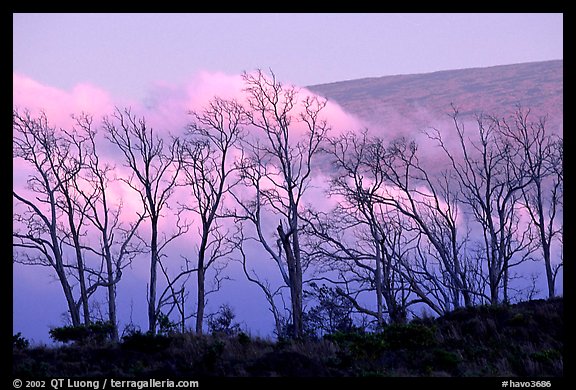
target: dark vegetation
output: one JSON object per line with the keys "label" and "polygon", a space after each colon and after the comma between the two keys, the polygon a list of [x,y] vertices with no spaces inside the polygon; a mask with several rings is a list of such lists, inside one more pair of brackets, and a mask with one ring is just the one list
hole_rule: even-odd
{"label": "dark vegetation", "polygon": [[211,335],[178,332],[166,325],[158,334],[145,333],[133,328],[127,329],[119,342],[112,341],[109,327],[103,322],[88,326],[55,328],[51,332],[52,338],[66,345],[55,347],[33,347],[18,333],[13,340],[13,372],[14,376],[93,377],[192,376],[196,377],[223,376],[241,377],[296,376],[308,377],[357,376],[522,376],[540,377],[563,376],[563,298],[522,302],[514,305],[483,305],[455,310],[440,317],[415,319],[405,324],[386,325],[380,333],[368,333],[357,329],[347,333],[337,332],[320,337],[299,340],[281,339],[277,342],[251,337],[233,323],[233,314],[223,308],[221,313],[210,321]]}

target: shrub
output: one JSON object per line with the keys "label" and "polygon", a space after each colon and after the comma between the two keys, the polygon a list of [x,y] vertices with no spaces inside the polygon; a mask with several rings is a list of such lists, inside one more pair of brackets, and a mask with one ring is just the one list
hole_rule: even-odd
{"label": "shrub", "polygon": [[114,325],[109,322],[98,321],[88,325],[72,326],[72,325],[54,328],[49,331],[50,337],[55,341],[64,343],[73,342],[80,344],[94,343],[101,344],[112,339]]}
{"label": "shrub", "polygon": [[554,349],[547,349],[537,352],[531,354],[532,359],[539,362],[544,363],[551,363],[555,360],[562,359],[562,355],[558,350]]}
{"label": "shrub", "polygon": [[158,319],[159,333],[165,335],[176,333],[179,331],[178,324],[174,322],[169,319],[168,315],[164,314],[165,313],[160,313],[158,317]]}
{"label": "shrub", "polygon": [[518,313],[508,320],[508,325],[513,326],[523,326],[527,324],[527,319],[525,315],[521,313]]}
{"label": "shrub", "polygon": [[202,357],[201,364],[206,368],[210,370],[214,369],[219,360],[221,360],[223,354],[225,350],[225,343],[221,340],[215,340],[207,346]]}
{"label": "shrub", "polygon": [[420,324],[411,324],[394,324],[385,328],[383,335],[387,345],[391,349],[417,349],[430,347],[436,345],[437,343],[434,336],[434,332],[427,326]]}
{"label": "shrub", "polygon": [[339,332],[332,335],[325,336],[325,339],[335,342],[342,350],[347,351],[352,359],[374,359],[388,347],[387,341],[382,333],[343,333]]}
{"label": "shrub", "polygon": [[238,333],[237,338],[240,345],[245,346],[249,345],[251,343],[251,339],[249,335],[243,332],[239,332],[241,333]]}
{"label": "shrub", "polygon": [[337,289],[329,287],[323,284],[320,288],[315,282],[310,283],[312,290],[304,292],[305,297],[313,297],[319,304],[310,308],[303,316],[303,323],[306,336],[313,339],[319,336],[337,333],[337,332],[348,333],[354,331],[355,326],[352,317],[353,307],[349,300],[341,296],[337,291]]}
{"label": "shrub", "polygon": [[143,333],[139,330],[135,330],[128,332],[122,338],[122,348],[132,350],[148,353],[164,350],[170,346],[172,339],[166,335],[158,334],[153,334],[149,332]]}
{"label": "shrub", "polygon": [[217,312],[211,315],[208,319],[208,326],[211,333],[216,334],[224,334],[229,336],[237,334],[240,332],[240,325],[237,323],[233,323],[235,316],[233,309],[227,304],[222,304]]}
{"label": "shrub", "polygon": [[29,346],[30,342],[26,338],[22,337],[21,332],[16,333],[18,334],[13,335],[13,348],[20,349],[20,350],[27,349]]}
{"label": "shrub", "polygon": [[453,352],[447,351],[442,349],[438,349],[433,352],[434,363],[435,367],[442,370],[449,371],[453,371],[457,369],[457,367],[461,360],[459,356]]}

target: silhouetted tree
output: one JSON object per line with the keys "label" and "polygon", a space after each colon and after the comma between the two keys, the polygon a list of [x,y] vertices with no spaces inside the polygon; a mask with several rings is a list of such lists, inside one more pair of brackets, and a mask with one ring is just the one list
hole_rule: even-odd
{"label": "silhouetted tree", "polygon": [[176,231],[168,236],[164,233],[161,237],[158,228],[162,211],[167,208],[168,202],[174,191],[178,174],[181,168],[181,162],[178,156],[178,140],[174,139],[170,144],[166,145],[164,139],[154,132],[153,128],[148,126],[144,118],[138,118],[128,109],[123,110],[117,109],[111,117],[104,118],[104,127],[108,140],[119,149],[123,156],[125,165],[132,172],[129,178],[119,178],[138,194],[150,222],[151,234],[149,241],[150,253],[150,278],[148,286],[148,323],[150,332],[156,333],[157,320],[160,310],[157,300],[157,274],[163,248],[173,240],[187,231],[188,226],[182,225],[179,218],[176,224]]}
{"label": "silhouetted tree", "polygon": [[531,232],[530,221],[524,224],[521,220],[520,202],[523,192],[533,183],[533,178],[528,172],[528,167],[522,156],[523,150],[508,133],[509,128],[506,122],[494,116],[484,115],[476,115],[476,129],[471,138],[467,136],[457,108],[453,107],[452,118],[458,142],[457,152],[452,152],[437,129],[430,134],[432,139],[436,140],[451,162],[451,168],[456,177],[462,203],[467,206],[473,217],[481,229],[482,241],[480,258],[485,259],[487,266],[490,303],[497,304],[501,301],[500,290],[504,301],[508,301],[508,285],[510,269],[526,260],[534,247],[534,239]]}
{"label": "silhouetted tree", "polygon": [[[339,270],[339,280],[346,285],[335,290],[350,301],[359,312],[373,316],[382,328],[386,312],[392,322],[401,323],[406,322],[408,306],[422,301],[440,314],[460,305],[461,298],[467,306],[472,304],[472,292],[467,272],[469,265],[462,246],[465,239],[458,231],[456,222],[457,212],[457,201],[446,177],[432,178],[418,158],[416,144],[403,138],[395,139],[387,147],[381,139],[364,134],[349,133],[332,139],[326,149],[332,159],[335,171],[327,193],[339,202],[335,209],[328,214],[310,211],[308,232],[319,239],[314,246],[317,254],[328,267]],[[360,304],[358,298],[362,292],[375,291],[376,299],[376,312]]]}
{"label": "silhouetted tree", "polygon": [[69,280],[71,265],[66,261],[64,253],[64,239],[60,233],[64,226],[62,220],[65,216],[62,210],[62,188],[71,185],[79,168],[63,165],[63,158],[70,158],[69,164],[74,164],[70,142],[51,125],[44,113],[34,118],[28,111],[20,112],[13,110],[13,158],[23,160],[31,170],[27,180],[26,191],[20,192],[13,188],[13,198],[19,202],[14,209],[13,247],[21,250],[14,253],[14,261],[19,263],[52,267],[64,292],[72,325],[77,326],[81,324],[80,309],[75,300],[72,287]]}
{"label": "silhouetted tree", "polygon": [[[255,137],[261,141],[244,142],[244,152],[247,156],[238,163],[243,183],[255,191],[255,199],[249,203],[242,201],[236,196],[244,213],[244,218],[252,222],[256,229],[258,239],[277,264],[285,283],[290,290],[293,337],[298,338],[303,336],[302,319],[303,310],[302,301],[303,270],[305,261],[302,257],[300,238],[301,225],[300,208],[304,195],[311,181],[312,165],[321,141],[324,139],[329,128],[327,123],[319,116],[327,103],[315,97],[306,97],[300,101],[296,87],[286,87],[276,79],[273,73],[269,77],[259,70],[254,74],[244,73],[243,77],[248,104],[246,114],[251,125],[262,132]],[[275,230],[279,252],[274,249],[264,231],[262,212],[264,207],[281,218]],[[299,137],[293,129],[295,120],[306,129]]]}
{"label": "silhouetted tree", "polygon": [[200,224],[199,231],[199,242],[195,272],[197,273],[197,292],[196,333],[202,334],[207,292],[205,288],[206,273],[219,259],[223,259],[231,253],[234,245],[231,241],[226,239],[227,233],[223,231],[223,226],[218,221],[222,217],[221,209],[224,198],[234,185],[228,178],[234,171],[230,155],[235,147],[239,137],[243,135],[243,127],[246,123],[247,119],[243,109],[237,102],[214,98],[202,112],[192,112],[194,119],[188,128],[188,137],[181,144],[179,155],[185,186],[190,189],[191,201],[180,205],[182,209],[194,212],[198,215]]}
{"label": "silhouetted tree", "polygon": [[562,261],[553,263],[552,249],[555,240],[561,238],[562,226],[558,219],[559,213],[561,217],[563,202],[563,139],[556,134],[549,132],[546,127],[546,118],[542,117],[535,121],[530,120],[530,110],[524,110],[519,106],[510,121],[504,121],[501,130],[506,137],[511,140],[511,146],[519,148],[519,154],[518,158],[532,181],[530,185],[522,188],[522,202],[529,215],[537,234],[537,238],[543,257],[549,298],[555,297],[555,281],[559,270],[563,265]]}
{"label": "silhouetted tree", "polygon": [[240,333],[240,325],[234,322],[236,315],[231,307],[227,304],[221,304],[217,312],[209,316],[208,323],[208,327],[211,333],[216,334],[222,334],[230,336]]}
{"label": "silhouetted tree", "polygon": [[136,242],[135,233],[145,217],[145,212],[137,214],[137,219],[126,226],[120,220],[123,203],[121,199],[110,199],[108,192],[111,184],[118,179],[113,178],[114,166],[101,159],[96,146],[96,132],[92,125],[92,117],[82,114],[76,118],[79,132],[81,132],[89,146],[85,160],[82,177],[74,182],[75,189],[86,206],[85,217],[95,229],[99,237],[100,249],[93,245],[84,246],[85,250],[93,252],[102,260],[103,265],[96,270],[88,269],[87,271],[95,280],[88,289],[92,291],[101,286],[106,287],[107,291],[108,311],[108,321],[112,326],[112,338],[118,341],[118,323],[116,303],[116,288],[121,279],[124,269],[129,266],[136,255],[142,253],[143,249],[140,242]]}
{"label": "silhouetted tree", "polygon": [[[114,327],[114,337],[117,337],[117,328],[115,288],[121,277],[122,269],[129,264],[134,248],[130,244],[139,221],[126,230],[119,224],[120,207],[112,211],[107,200],[107,191],[109,167],[101,168],[96,145],[96,133],[92,128],[92,119],[84,114],[75,117],[77,123],[69,129],[50,127],[45,113],[34,119],[28,112],[22,113],[14,110],[14,157],[23,159],[32,170],[28,179],[28,194],[13,192],[14,198],[22,204],[16,204],[14,238],[14,247],[27,250],[15,254],[15,261],[27,264],[39,264],[53,267],[63,288],[69,307],[72,325],[79,326],[81,308],[85,325],[91,324],[92,316],[88,299],[101,287],[108,287],[108,309],[109,321]],[[77,281],[79,288],[79,298],[74,298],[72,279]],[[95,233],[100,239],[100,248],[90,243]],[[66,261],[68,251],[73,252],[73,262]],[[89,263],[90,255],[95,255],[99,262]],[[120,253],[113,254],[113,246],[120,246]],[[40,251],[39,255],[31,255],[30,249]],[[118,235],[122,235],[122,240],[117,240]],[[25,211],[20,213],[22,205]]]}
{"label": "silhouetted tree", "polygon": [[[395,292],[391,290],[384,291],[384,273],[390,270],[383,258],[380,230],[384,221],[378,218],[382,216],[375,208],[370,196],[364,187],[362,157],[369,145],[366,138],[368,133],[364,132],[360,135],[346,134],[330,140],[326,149],[331,158],[335,172],[327,192],[329,196],[337,200],[338,204],[333,210],[327,213],[309,209],[305,217],[308,223],[306,229],[311,255],[318,259],[319,272],[325,275],[334,270],[338,270],[338,280],[335,284],[343,284],[344,289],[339,285],[335,291],[348,300],[360,312],[374,317],[379,327],[383,327],[386,305],[383,299],[385,294],[389,299]],[[364,305],[360,304],[358,297],[367,291],[374,291],[376,299],[376,312]],[[388,302],[392,311],[394,305]]]}
{"label": "silhouetted tree", "polygon": [[348,333],[355,330],[352,314],[354,309],[352,303],[333,288],[326,285],[319,286],[314,282],[310,283],[311,290],[305,292],[305,295],[313,299],[318,303],[311,308],[304,314],[305,324],[305,328],[310,333],[320,336],[332,334],[339,332]]}
{"label": "silhouetted tree", "polygon": [[254,268],[248,269],[248,258],[244,246],[248,240],[244,234],[244,227],[241,221],[238,221],[238,225],[233,239],[235,244],[235,248],[240,255],[239,261],[242,265],[242,269],[248,281],[256,285],[262,291],[269,306],[269,310],[273,316],[275,326],[274,331],[277,337],[281,337],[283,334],[283,326],[285,322],[285,317],[275,299],[281,298],[281,289],[287,286],[283,285],[274,289],[271,284],[267,279],[259,277]]}

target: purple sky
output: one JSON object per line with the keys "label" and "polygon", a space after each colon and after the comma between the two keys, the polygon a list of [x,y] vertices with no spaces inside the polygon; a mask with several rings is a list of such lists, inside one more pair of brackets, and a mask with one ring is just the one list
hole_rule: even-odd
{"label": "purple sky", "polygon": [[563,14],[311,14],[14,14],[13,70],[54,87],[69,89],[78,83],[90,82],[105,89],[116,97],[142,98],[154,82],[181,83],[199,70],[237,74],[257,68],[272,69],[283,79],[302,86],[367,77],[400,74],[422,73],[434,71],[556,59],[563,58]]}
{"label": "purple sky", "polygon": [[[165,110],[184,109],[187,102],[197,104],[215,91],[229,91],[242,71],[271,68],[281,80],[303,86],[359,78],[528,62],[563,58],[563,14],[13,14],[13,45],[14,103],[43,105],[56,118],[61,119],[81,109],[92,110],[95,115],[106,113],[118,102],[137,102],[149,107],[161,99]],[[48,341],[48,328],[62,324],[60,316],[66,309],[59,286],[44,268],[14,266],[14,331],[37,341]],[[253,334],[267,335],[271,332],[272,321],[263,298],[254,286],[240,281],[244,277],[236,273],[237,281],[228,285],[224,291],[209,304],[208,312],[216,311],[219,302],[230,302]],[[137,291],[134,295],[120,294],[119,305],[123,305],[123,325],[130,315],[145,328],[144,310],[146,271],[127,272],[120,291]],[[178,119],[172,125],[179,126],[185,123]]]}

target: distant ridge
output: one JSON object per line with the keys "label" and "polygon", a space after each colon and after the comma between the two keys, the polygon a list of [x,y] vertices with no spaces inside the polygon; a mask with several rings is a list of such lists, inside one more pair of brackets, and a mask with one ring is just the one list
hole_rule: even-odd
{"label": "distant ridge", "polygon": [[482,111],[491,114],[504,115],[511,112],[518,105],[531,109],[536,116],[548,114],[550,120],[549,125],[557,131],[562,129],[563,97],[563,60],[551,60],[547,61],[464,69],[439,71],[430,73],[373,77],[308,86],[309,90],[339,104],[342,108],[364,120],[370,127],[385,128],[402,132],[428,126],[436,120],[446,119],[451,103],[455,104],[463,114]]}

